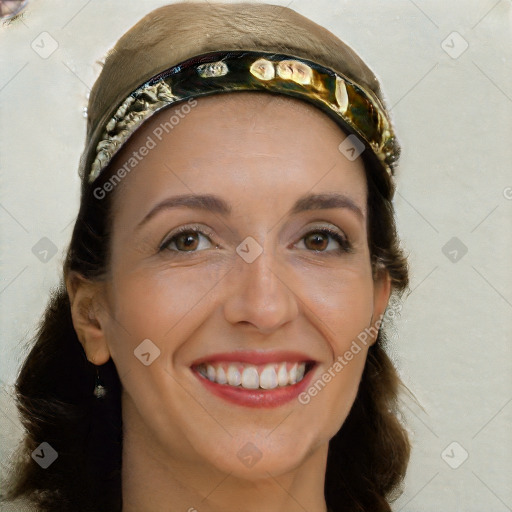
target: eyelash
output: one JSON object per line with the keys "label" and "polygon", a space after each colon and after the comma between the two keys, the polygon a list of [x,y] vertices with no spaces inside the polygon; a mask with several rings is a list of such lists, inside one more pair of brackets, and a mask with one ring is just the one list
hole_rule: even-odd
{"label": "eyelash", "polygon": [[[352,247],[350,243],[346,238],[336,231],[326,227],[315,229],[313,229],[305,233],[300,239],[301,241],[310,234],[317,233],[328,235],[336,241],[341,247],[336,251],[328,250],[321,251],[309,250],[309,252],[320,253],[324,253],[328,254],[334,252],[348,253],[352,251]],[[169,244],[175,240],[180,235],[184,233],[198,233],[206,237],[211,241],[212,233],[208,232],[204,232],[202,227],[197,226],[184,226],[179,228],[168,238],[163,242],[159,248],[159,253],[168,250],[174,252],[184,253],[191,252],[202,252],[200,251],[180,251],[176,249],[168,249]]]}

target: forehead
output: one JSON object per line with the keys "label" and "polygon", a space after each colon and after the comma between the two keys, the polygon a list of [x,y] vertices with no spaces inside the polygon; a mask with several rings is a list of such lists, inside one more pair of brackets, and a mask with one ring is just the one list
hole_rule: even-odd
{"label": "forehead", "polygon": [[[134,153],[144,152],[144,158],[138,157],[136,164],[123,180],[116,194],[118,206],[137,200],[138,203],[156,200],[171,192],[223,192],[240,199],[248,194],[268,200],[273,196],[301,195],[316,188],[315,192],[338,191],[355,195],[364,211],[366,192],[366,179],[362,160],[348,161],[337,148],[347,135],[332,119],[316,107],[298,99],[270,93],[244,91],[210,95],[160,111],[143,124],[115,157],[111,164],[115,170],[133,161]],[[145,146],[150,151],[141,151]]]}

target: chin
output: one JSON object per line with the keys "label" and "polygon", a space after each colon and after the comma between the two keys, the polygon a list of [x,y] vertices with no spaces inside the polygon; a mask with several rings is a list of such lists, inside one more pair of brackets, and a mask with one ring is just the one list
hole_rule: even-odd
{"label": "chin", "polygon": [[276,476],[290,472],[304,463],[312,449],[306,449],[309,445],[303,435],[291,437],[285,434],[281,436],[274,432],[270,434],[239,435],[229,440],[227,446],[222,443],[216,443],[205,457],[214,466],[224,473],[229,474],[233,477],[248,480],[268,479],[269,474]]}

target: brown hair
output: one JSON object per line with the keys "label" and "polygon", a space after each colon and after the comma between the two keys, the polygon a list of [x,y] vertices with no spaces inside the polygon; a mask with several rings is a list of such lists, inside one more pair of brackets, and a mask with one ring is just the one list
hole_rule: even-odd
{"label": "brown hair", "polygon": [[[64,265],[61,285],[53,291],[32,348],[21,369],[16,385],[18,406],[26,433],[5,499],[27,498],[42,511],[69,511],[120,512],[122,508],[121,482],[122,428],[120,397],[121,385],[112,360],[99,368],[103,382],[110,392],[102,399],[95,399],[93,392],[97,367],[88,362],[73,326],[68,295],[64,283],[71,270],[91,280],[102,279],[109,265],[109,248],[115,191],[100,200],[92,192],[108,180],[114,169],[111,164],[92,185],[83,180],[80,207]],[[89,104],[88,139],[101,118],[128,93],[149,77],[190,56],[219,48],[277,50],[310,59],[344,73],[382,98],[377,79],[356,54],[331,33],[288,8],[262,4],[213,4],[208,6],[185,2],[163,7],[150,13],[121,38],[107,58],[102,72],[91,93]],[[410,447],[406,432],[398,420],[398,395],[401,384],[395,369],[385,351],[385,329],[381,328],[375,344],[370,347],[355,403],[342,427],[329,443],[325,485],[326,503],[334,511],[390,511],[389,503],[406,473]],[[407,262],[399,246],[390,194],[377,185],[372,162],[365,160],[368,189],[368,240],[373,268],[385,268],[390,274],[394,293],[400,295],[408,286]],[[43,469],[31,459],[31,452],[46,441],[58,452],[58,459],[47,469]],[[173,39],[172,53],[155,50]],[[153,49],[145,56],[144,49]]]}

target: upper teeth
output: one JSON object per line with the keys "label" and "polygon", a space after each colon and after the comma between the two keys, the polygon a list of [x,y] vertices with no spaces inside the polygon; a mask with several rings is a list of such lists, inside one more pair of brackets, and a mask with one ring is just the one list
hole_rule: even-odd
{"label": "upper teeth", "polygon": [[248,365],[243,363],[219,364],[214,363],[202,364],[197,367],[198,372],[213,382],[237,387],[240,386],[247,389],[273,389],[279,386],[293,385],[303,379],[305,371],[306,363],[284,363],[273,363],[262,366]]}

